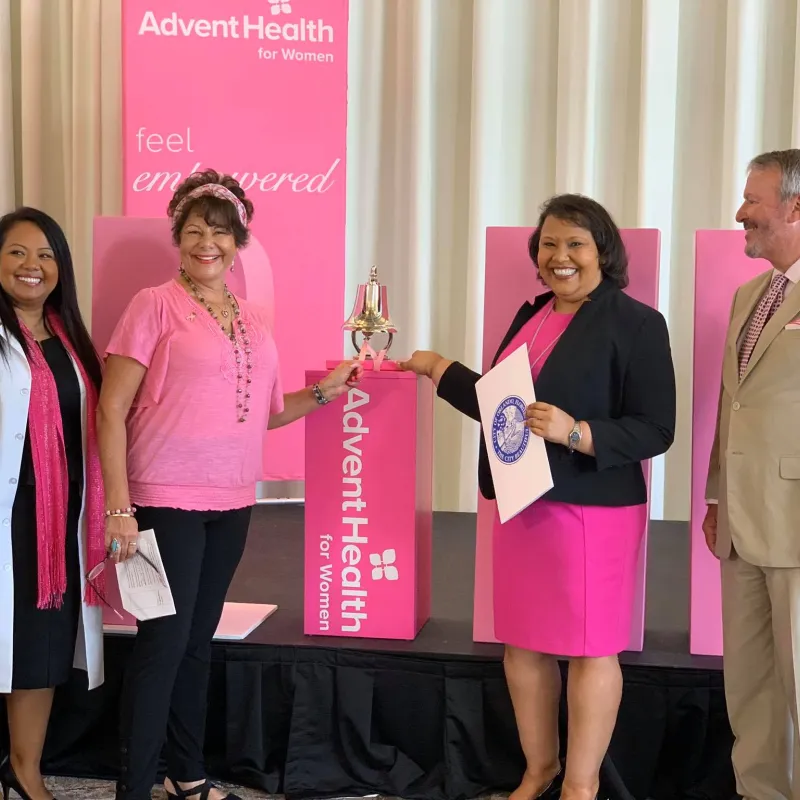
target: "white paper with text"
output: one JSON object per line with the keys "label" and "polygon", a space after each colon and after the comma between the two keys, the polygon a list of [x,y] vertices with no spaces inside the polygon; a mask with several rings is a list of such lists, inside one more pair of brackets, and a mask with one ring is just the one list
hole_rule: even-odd
{"label": "white paper with text", "polygon": [[476,390],[500,520],[503,524],[553,488],[553,481],[544,440],[532,433],[525,423],[525,408],[536,401],[527,348],[524,344],[477,381]]}
{"label": "white paper with text", "polygon": [[138,532],[138,550],[144,555],[158,568],[158,573],[141,557],[132,557],[116,565],[116,571],[123,608],[138,620],[143,621],[176,614],[173,597],[161,559],[160,554],[153,529]]}

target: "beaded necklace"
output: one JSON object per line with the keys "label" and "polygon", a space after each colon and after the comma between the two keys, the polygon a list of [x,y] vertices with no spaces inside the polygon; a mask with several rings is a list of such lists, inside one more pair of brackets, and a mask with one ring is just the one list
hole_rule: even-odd
{"label": "beaded necklace", "polygon": [[[226,331],[225,326],[219,319],[211,305],[207,302],[197,286],[181,265],[180,273],[197,302],[204,307],[230,341],[233,348],[237,372],[237,414],[239,423],[245,422],[249,413],[250,390],[252,367],[250,340],[243,320],[241,316],[241,308],[225,283],[223,289],[224,296],[233,308],[234,319],[231,323],[231,332]],[[227,310],[222,310],[223,318],[228,316]],[[243,356],[245,365],[243,371],[242,367]],[[240,336],[237,340],[237,331]]]}

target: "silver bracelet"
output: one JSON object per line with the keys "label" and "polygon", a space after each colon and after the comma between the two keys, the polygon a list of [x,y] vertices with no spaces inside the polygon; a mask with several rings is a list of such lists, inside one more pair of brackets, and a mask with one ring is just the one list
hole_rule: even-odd
{"label": "silver bracelet", "polygon": [[324,395],[318,383],[312,386],[312,391],[316,400],[319,405],[325,405],[330,402]]}

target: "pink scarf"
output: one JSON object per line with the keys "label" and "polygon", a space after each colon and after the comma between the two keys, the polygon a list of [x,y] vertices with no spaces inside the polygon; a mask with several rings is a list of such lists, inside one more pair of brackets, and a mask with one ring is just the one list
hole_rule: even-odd
{"label": "pink scarf", "polygon": [[[59,400],[55,379],[38,345],[28,329],[21,322],[21,328],[28,346],[28,357],[32,378],[28,421],[36,488],[36,510],[38,553],[38,609],[61,608],[66,587],[65,548],[69,482]],[[84,511],[87,528],[87,571],[105,559],[104,527],[104,498],[96,431],[97,390],[78,357],[57,314],[47,311],[47,323],[54,334],[58,337],[77,366],[85,387],[87,411],[84,460],[85,466]],[[89,605],[100,605],[100,597],[87,581],[85,599]],[[102,572],[95,582],[99,592],[104,593],[104,576]]]}

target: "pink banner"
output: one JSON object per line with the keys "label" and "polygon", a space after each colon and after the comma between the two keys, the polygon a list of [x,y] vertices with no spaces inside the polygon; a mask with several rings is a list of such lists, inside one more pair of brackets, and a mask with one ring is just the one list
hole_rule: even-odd
{"label": "pink banner", "polygon": [[[531,299],[546,289],[540,282],[528,254],[527,242],[534,229],[523,227],[489,227],[486,240],[483,357],[482,370],[487,371],[505,333],[524,299]],[[492,530],[496,503],[483,499],[479,494],[476,539],[476,562],[473,637],[475,641],[494,642],[492,552]],[[653,307],[657,307],[660,253],[660,231],[645,229],[626,229],[621,233],[628,253],[630,284],[627,290],[630,295]],[[637,586],[629,650],[642,651],[644,636],[645,590],[647,539],[646,531],[638,566]],[[650,467],[649,462],[645,466],[645,476],[649,485]]]}
{"label": "pink banner", "polygon": [[[254,204],[253,239],[231,277],[231,289],[272,309],[274,280],[274,314],[284,387],[288,392],[304,386],[304,364],[322,361],[343,349],[345,218],[345,152],[346,140],[348,0],[239,0],[234,4],[208,0],[172,0],[155,4],[146,0],[123,0],[124,213],[128,216],[163,218],[174,189],[192,172],[208,168],[235,174]],[[293,425],[270,433],[265,455],[265,480],[303,479],[303,425]],[[157,268],[145,265],[119,286],[107,282],[95,290],[95,304],[125,305],[131,293],[177,268],[177,255],[173,250]]]}
{"label": "pink banner", "polygon": [[710,451],[713,443],[720,386],[722,357],[732,301],[737,288],[757,275],[771,268],[764,260],[748,258],[744,253],[744,232],[740,230],[702,230],[696,233],[692,442],[690,652],[699,655],[722,655],[721,593],[719,563],[708,551],[702,530],[702,522],[706,512],[705,491]]}

